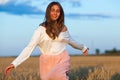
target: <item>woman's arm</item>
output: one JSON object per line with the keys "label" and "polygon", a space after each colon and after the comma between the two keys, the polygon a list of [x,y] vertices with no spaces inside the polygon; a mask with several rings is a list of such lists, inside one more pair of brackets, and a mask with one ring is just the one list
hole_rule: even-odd
{"label": "woman's arm", "polygon": [[67,43],[73,47],[73,48],[78,49],[82,51],[84,55],[87,55],[88,53],[89,48],[88,48],[82,44],[77,43],[75,40],[73,40],[68,31],[66,27],[64,29],[64,36],[63,34],[64,38],[65,39],[61,40]]}
{"label": "woman's arm", "polygon": [[68,44],[69,42],[69,46],[70,44],[73,48],[81,50],[83,52],[88,48],[82,44],[81,44],[74,40],[70,37],[69,40]]}
{"label": "woman's arm", "polygon": [[37,45],[40,38],[41,32],[40,28],[39,28],[36,30],[35,31],[31,39],[31,40],[27,46],[28,47],[25,47],[18,57],[8,66],[6,67],[5,71],[5,75],[9,75],[11,71],[23,62],[30,57],[30,55],[34,49]]}
{"label": "woman's arm", "polygon": [[37,45],[40,38],[40,34],[41,32],[39,28],[36,30],[35,31],[29,43],[23,50],[20,54],[11,64],[13,64],[15,68],[20,64],[30,57],[31,54],[34,49]]}
{"label": "woman's arm", "polygon": [[70,45],[74,48],[77,49],[81,50],[84,55],[87,55],[88,53],[89,48],[88,48],[82,44],[80,44],[75,41],[71,39],[70,39],[68,43]]}

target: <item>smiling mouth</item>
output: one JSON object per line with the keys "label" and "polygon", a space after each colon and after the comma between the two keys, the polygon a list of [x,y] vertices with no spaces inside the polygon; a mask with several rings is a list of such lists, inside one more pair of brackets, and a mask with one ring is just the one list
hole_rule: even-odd
{"label": "smiling mouth", "polygon": [[53,18],[57,18],[57,16],[53,16]]}
{"label": "smiling mouth", "polygon": [[52,17],[53,19],[57,19],[57,17]]}

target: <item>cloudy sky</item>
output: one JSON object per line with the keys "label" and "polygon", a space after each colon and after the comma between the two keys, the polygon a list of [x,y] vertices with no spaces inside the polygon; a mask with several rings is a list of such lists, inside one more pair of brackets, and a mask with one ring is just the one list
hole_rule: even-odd
{"label": "cloudy sky", "polygon": [[[100,49],[101,52],[105,52],[103,51],[108,50],[115,48],[120,49],[120,5],[120,0],[55,0],[59,2],[60,2],[64,10],[65,14],[65,23],[73,39],[80,43],[84,44],[90,48],[89,54],[95,53],[95,49]],[[40,23],[44,21],[44,17],[46,8],[49,3],[54,0],[0,0],[0,56],[7,56],[18,55],[24,48],[28,43],[29,42],[34,31],[39,25]],[[67,48],[70,54],[77,54],[82,53],[78,50],[74,49],[69,46]],[[39,55],[39,52],[37,48],[33,51],[32,55]]]}

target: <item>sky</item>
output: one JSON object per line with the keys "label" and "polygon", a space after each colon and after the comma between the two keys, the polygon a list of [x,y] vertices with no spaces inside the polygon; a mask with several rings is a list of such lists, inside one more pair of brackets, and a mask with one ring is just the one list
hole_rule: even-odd
{"label": "sky", "polygon": [[[81,44],[83,44],[90,48],[89,53],[90,54],[94,54],[96,49],[99,49],[102,54],[105,50],[110,50],[114,48],[120,50],[120,5],[120,0],[0,0],[0,56],[15,56],[19,55],[22,50],[26,47],[30,40],[34,32],[34,30],[38,28],[39,24],[43,22],[47,5],[52,1],[59,1],[62,6],[64,10],[65,16],[65,25],[66,25],[68,29],[70,34],[75,41]],[[82,54],[80,50],[77,50],[68,45],[67,49],[70,54]],[[36,48],[31,55],[39,55],[40,51]]]}

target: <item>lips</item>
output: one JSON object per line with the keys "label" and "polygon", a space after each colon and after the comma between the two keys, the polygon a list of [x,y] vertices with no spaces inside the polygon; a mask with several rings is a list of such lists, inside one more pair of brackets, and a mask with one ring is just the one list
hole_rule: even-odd
{"label": "lips", "polygon": [[57,16],[53,16],[53,18],[57,18]]}
{"label": "lips", "polygon": [[53,16],[50,18],[55,19],[59,18],[57,17],[59,16]]}

